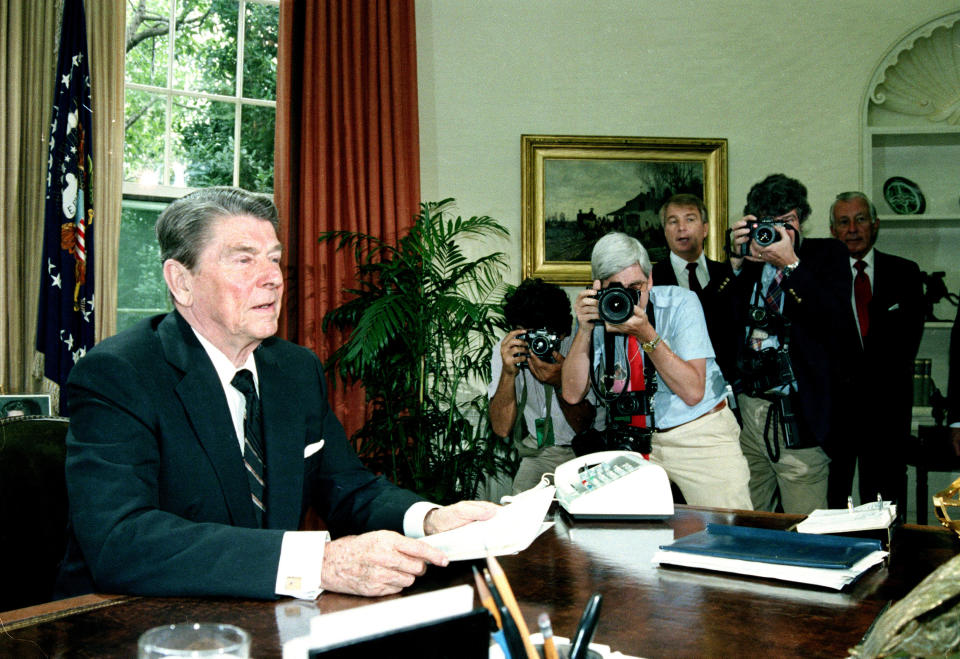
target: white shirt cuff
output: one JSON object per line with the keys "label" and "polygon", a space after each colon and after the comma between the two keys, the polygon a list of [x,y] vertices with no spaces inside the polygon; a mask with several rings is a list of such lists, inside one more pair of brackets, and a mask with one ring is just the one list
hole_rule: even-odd
{"label": "white shirt cuff", "polygon": [[275,587],[275,593],[279,595],[311,600],[317,598],[322,591],[321,578],[325,544],[331,539],[328,531],[290,531],[284,533],[283,537]]}
{"label": "white shirt cuff", "polygon": [[425,537],[424,524],[425,518],[429,511],[440,507],[441,506],[425,501],[414,503],[407,511],[404,516],[403,524],[404,536],[417,539]]}

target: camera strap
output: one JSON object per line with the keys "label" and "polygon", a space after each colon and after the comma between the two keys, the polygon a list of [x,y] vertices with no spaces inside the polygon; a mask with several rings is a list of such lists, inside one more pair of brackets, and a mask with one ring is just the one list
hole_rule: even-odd
{"label": "camera strap", "polygon": [[[555,442],[552,417],[552,408],[553,386],[544,386],[545,396],[545,417],[535,419],[535,427],[531,433],[530,429],[526,432],[537,439],[537,450],[546,446],[552,446]],[[521,391],[517,409],[517,414],[512,433],[512,440],[517,449],[522,451],[523,447],[525,418],[524,414],[527,398],[527,387],[526,374],[521,371]]]}

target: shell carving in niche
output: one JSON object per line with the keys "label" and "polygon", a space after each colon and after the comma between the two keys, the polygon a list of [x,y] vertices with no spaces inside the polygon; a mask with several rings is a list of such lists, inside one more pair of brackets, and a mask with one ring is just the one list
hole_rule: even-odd
{"label": "shell carving in niche", "polygon": [[930,121],[960,124],[960,13],[955,13],[927,24],[901,41],[878,68],[870,100],[887,110],[904,114],[924,116]]}

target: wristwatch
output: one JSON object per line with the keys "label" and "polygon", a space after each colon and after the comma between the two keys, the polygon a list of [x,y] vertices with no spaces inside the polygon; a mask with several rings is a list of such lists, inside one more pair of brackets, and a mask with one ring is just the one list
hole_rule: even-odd
{"label": "wristwatch", "polygon": [[784,277],[788,277],[793,274],[793,272],[799,267],[800,261],[798,258],[796,261],[783,267],[782,271]]}
{"label": "wristwatch", "polygon": [[641,347],[647,354],[651,354],[661,342],[662,338],[658,335],[652,340],[647,342],[641,342]]}

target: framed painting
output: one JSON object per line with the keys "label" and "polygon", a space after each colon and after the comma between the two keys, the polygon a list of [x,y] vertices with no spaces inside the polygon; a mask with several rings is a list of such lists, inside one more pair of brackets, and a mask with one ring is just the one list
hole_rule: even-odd
{"label": "framed painting", "polygon": [[673,194],[685,193],[694,194],[704,199],[710,227],[704,251],[709,258],[724,260],[723,247],[727,225],[727,139],[522,135],[522,253],[523,277],[536,277],[561,285],[585,285],[590,283],[590,254],[595,241],[609,231],[619,230],[638,238],[646,248],[653,262],[666,258],[669,253],[659,219],[659,207]]}
{"label": "framed painting", "polygon": [[19,416],[25,416],[40,415],[49,416],[51,413],[51,398],[49,394],[15,394],[11,395],[0,395],[0,418]]}

